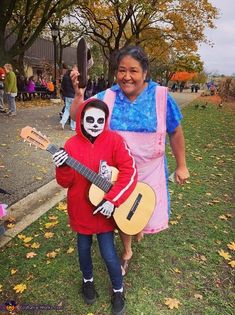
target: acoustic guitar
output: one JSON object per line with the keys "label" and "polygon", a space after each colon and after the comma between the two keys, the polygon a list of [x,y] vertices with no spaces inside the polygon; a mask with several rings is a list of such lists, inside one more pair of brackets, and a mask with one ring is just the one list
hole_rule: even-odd
{"label": "acoustic guitar", "polygon": [[[119,229],[123,232],[129,235],[135,235],[144,229],[152,215],[155,208],[156,200],[155,193],[151,187],[145,183],[138,182],[134,190],[125,202],[115,209],[113,217]],[[89,190],[89,198],[92,204],[96,206],[102,201],[104,196],[111,188],[117,179],[118,177],[118,170],[112,167],[112,175],[111,182],[79,162],[73,158],[69,156],[65,163],[74,169],[92,183],[92,184]],[[41,149],[46,150],[52,154],[56,153],[59,149],[56,145],[51,144],[47,137],[43,135],[34,128],[27,126],[22,129],[20,135],[23,139]]]}

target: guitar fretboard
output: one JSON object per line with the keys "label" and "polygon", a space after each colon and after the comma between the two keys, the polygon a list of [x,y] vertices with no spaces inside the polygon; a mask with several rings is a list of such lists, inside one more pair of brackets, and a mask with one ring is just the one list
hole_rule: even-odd
{"label": "guitar fretboard", "polygon": [[[107,193],[111,188],[112,187],[112,183],[111,183],[106,179],[102,177],[98,174],[84,165],[79,162],[73,158],[69,156],[67,160],[66,159],[66,164],[77,171],[79,173],[102,190]],[[47,148],[47,152],[48,151],[52,154],[56,153],[57,152],[59,148],[56,146],[52,144],[49,144]]]}

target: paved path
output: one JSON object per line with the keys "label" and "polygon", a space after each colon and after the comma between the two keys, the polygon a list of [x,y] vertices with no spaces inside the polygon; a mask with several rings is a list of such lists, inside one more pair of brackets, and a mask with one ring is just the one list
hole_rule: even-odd
{"label": "paved path", "polygon": [[[0,202],[9,205],[9,214],[15,217],[19,227],[7,231],[6,236],[10,238],[14,236],[45,212],[65,197],[66,191],[57,185],[54,179],[54,166],[52,162],[51,155],[47,151],[37,150],[22,141],[20,136],[20,132],[22,128],[28,125],[34,127],[39,131],[47,135],[50,141],[59,146],[63,146],[64,142],[73,134],[68,125],[62,131],[59,121],[59,113],[61,109],[62,105],[51,105],[48,102],[48,106],[19,109],[16,116],[10,118],[4,114],[0,114],[0,188],[1,188],[11,193],[11,195],[5,195],[0,193]],[[187,92],[179,93],[171,93],[181,107],[186,105],[200,95]],[[1,243],[7,243],[6,239]]]}

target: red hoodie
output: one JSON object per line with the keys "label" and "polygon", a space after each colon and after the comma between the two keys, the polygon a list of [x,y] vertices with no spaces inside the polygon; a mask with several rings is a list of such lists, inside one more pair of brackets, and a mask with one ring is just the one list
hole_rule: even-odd
{"label": "red hoodie", "polygon": [[[80,106],[77,114],[76,123],[76,135],[70,138],[65,144],[65,150],[70,156],[97,173],[99,172],[100,161],[105,160],[109,166],[113,166],[119,170],[118,179],[106,195],[105,193],[104,199],[108,200],[118,207],[126,200],[135,188],[137,181],[137,172],[134,160],[123,138],[115,132],[111,131],[107,129],[107,118],[106,121],[105,129],[95,140],[92,144],[83,134],[81,130],[81,114],[86,104],[92,100],[90,99]],[[71,228],[76,232],[89,235],[106,232],[114,230],[116,226],[113,218],[108,219],[103,215],[99,213],[93,216],[94,207],[89,200],[88,194],[91,184],[88,180],[73,169],[67,165],[65,166],[56,168],[56,177],[58,184],[65,188],[68,188],[67,198],[69,221]]]}

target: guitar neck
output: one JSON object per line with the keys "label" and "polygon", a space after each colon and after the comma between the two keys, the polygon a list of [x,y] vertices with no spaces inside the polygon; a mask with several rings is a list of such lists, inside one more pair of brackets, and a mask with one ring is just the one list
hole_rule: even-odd
{"label": "guitar neck", "polygon": [[[109,181],[102,177],[98,174],[84,165],[79,162],[73,158],[69,156],[67,160],[66,159],[66,164],[77,171],[79,173],[102,190],[103,191],[107,193],[110,189],[111,189],[112,185]],[[56,146],[52,144],[49,144],[46,150],[52,154],[53,154],[57,152],[59,148]]]}

